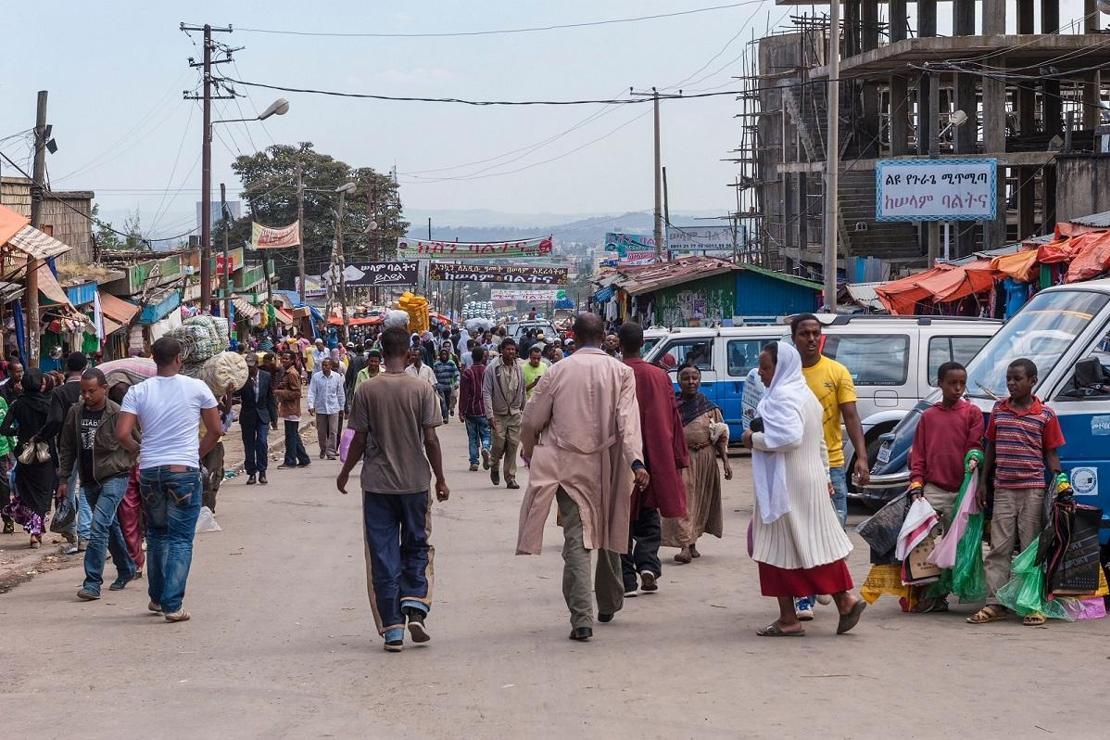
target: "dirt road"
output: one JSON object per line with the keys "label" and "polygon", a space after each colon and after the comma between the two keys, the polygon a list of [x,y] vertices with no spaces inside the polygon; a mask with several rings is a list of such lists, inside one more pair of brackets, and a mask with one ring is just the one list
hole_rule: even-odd
{"label": "dirt road", "polygon": [[[833,607],[820,607],[806,638],[782,640],[754,635],[775,613],[773,602],[760,596],[755,565],[745,556],[743,535],[752,504],[747,461],[737,461],[737,478],[725,488],[726,538],[702,542],[703,558],[688,566],[671,566],[668,550],[659,595],[631,598],[612,624],[596,626],[594,642],[573,644],[560,589],[560,533],[551,520],[542,557],[514,557],[519,494],[491,486],[486,474],[466,472],[465,433],[456,422],[443,430],[453,498],[434,508],[435,582],[431,645],[386,655],[374,630],[366,598],[359,498],[337,494],[332,482],[339,463],[315,460],[306,470],[272,471],[270,486],[245,487],[242,477],[225,484],[217,512],[223,532],[198,535],[186,603],[194,620],[174,626],[146,614],[145,580],[90,604],[75,599],[82,573],[78,568],[46,573],[0,597],[0,735],[8,737],[452,737],[824,737],[937,736],[964,733],[1018,738],[1097,732],[1110,656],[1110,623],[1104,621],[1026,628],[1014,621],[973,628],[962,621],[970,606],[946,615],[905,616],[890,597],[869,608],[856,632],[837,638]],[[860,581],[868,569],[866,548],[858,546],[851,559],[852,573]]]}

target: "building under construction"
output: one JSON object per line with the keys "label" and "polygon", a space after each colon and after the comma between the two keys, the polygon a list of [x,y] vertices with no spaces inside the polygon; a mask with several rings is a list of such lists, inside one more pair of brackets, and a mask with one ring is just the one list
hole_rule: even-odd
{"label": "building under construction", "polygon": [[[849,281],[863,279],[856,257],[871,257],[882,273],[947,255],[955,258],[1051,231],[1058,219],[1110,209],[1110,154],[1106,154],[1110,120],[1101,68],[1110,62],[1110,38],[1094,0],[1084,0],[1082,17],[1061,24],[1059,1],[952,0],[950,19],[942,17],[938,28],[937,0],[920,0],[908,15],[906,0],[847,0],[839,33],[839,142],[838,233],[840,265]],[[821,273],[825,187],[829,25],[827,16],[796,15],[788,27],[756,41],[740,101],[741,143],[731,156],[738,165],[738,212],[767,266],[813,277]],[[993,157],[998,163],[997,207],[995,220],[927,224],[876,220],[876,160],[896,158],[928,158]],[[887,277],[869,269],[869,280]]]}

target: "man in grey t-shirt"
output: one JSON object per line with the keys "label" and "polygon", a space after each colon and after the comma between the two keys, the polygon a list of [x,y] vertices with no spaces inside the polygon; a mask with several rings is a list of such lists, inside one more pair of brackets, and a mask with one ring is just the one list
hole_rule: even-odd
{"label": "man in grey t-shirt", "polygon": [[435,387],[405,372],[410,339],[404,329],[392,328],[382,333],[381,342],[385,371],[356,389],[351,403],[349,425],[355,432],[336,484],[344,495],[352,468],[362,460],[360,483],[363,494],[363,512],[369,576],[367,586],[378,631],[384,638],[386,651],[401,651],[406,620],[413,642],[422,643],[430,639],[424,620],[429,613],[434,549],[428,541],[431,499],[430,492],[431,474],[434,470],[437,500],[446,502],[450,493],[443,474],[441,452],[435,429],[443,420]]}

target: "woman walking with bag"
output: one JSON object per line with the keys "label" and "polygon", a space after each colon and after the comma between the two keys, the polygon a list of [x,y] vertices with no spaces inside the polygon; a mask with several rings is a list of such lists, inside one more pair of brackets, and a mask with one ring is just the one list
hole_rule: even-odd
{"label": "woman walking with bag", "polygon": [[832,594],[840,615],[837,635],[850,631],[858,622],[866,603],[851,591],[853,584],[845,561],[852,547],[830,503],[831,489],[826,448],[822,431],[822,408],[803,378],[800,356],[795,347],[779,342],[766,345],[759,358],[760,377],[769,388],[757,406],[758,416],[742,439],[744,446],[753,450],[752,471],[756,499],[752,522],[752,557],[758,563],[762,595],[777,598],[780,611],[779,619],[758,631],[759,636],[804,636],[795,608],[793,598],[810,594]]}
{"label": "woman walking with bag", "polygon": [[32,369],[26,372],[21,380],[23,391],[12,405],[0,427],[0,435],[15,435],[18,441],[17,448],[16,483],[11,502],[7,508],[9,515],[31,535],[30,548],[41,547],[46,517],[57,487],[56,454],[55,448],[56,424],[50,421],[51,402],[49,396],[43,393],[43,376],[40,370]]}

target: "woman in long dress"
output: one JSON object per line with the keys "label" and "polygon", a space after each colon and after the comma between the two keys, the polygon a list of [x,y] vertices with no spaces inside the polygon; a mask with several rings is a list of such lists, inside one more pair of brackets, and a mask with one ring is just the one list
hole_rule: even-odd
{"label": "woman in long dress", "polygon": [[9,515],[31,535],[30,547],[36,548],[41,546],[45,523],[56,488],[56,475],[57,455],[53,442],[57,432],[56,423],[50,421],[50,398],[42,391],[44,383],[43,373],[36,369],[26,370],[22,380],[23,391],[14,402],[0,425],[0,435],[16,435],[18,443],[16,449],[17,458],[29,445],[42,441],[49,445],[51,457],[43,463],[35,459],[30,463],[18,462],[15,471],[16,484],[8,510]]}
{"label": "woman in long dress", "polygon": [[822,408],[802,377],[800,355],[792,346],[780,342],[768,344],[759,357],[760,376],[768,389],[758,405],[754,429],[744,432],[742,443],[753,450],[752,465],[755,505],[752,523],[752,557],[758,563],[762,595],[777,598],[780,612],[779,619],[758,631],[760,636],[801,636],[805,634],[795,611],[794,597],[812,594],[832,594],[841,616],[836,633],[843,634],[856,626],[866,603],[851,591],[853,584],[845,559],[853,547],[840,525],[830,500],[831,485],[828,476],[828,457],[822,429]]}
{"label": "woman in long dress", "polygon": [[662,536],[664,546],[681,548],[673,560],[684,565],[701,556],[695,545],[699,537],[707,533],[719,538],[723,535],[720,472],[717,462],[718,457],[722,461],[726,480],[732,480],[732,471],[727,455],[729,436],[719,408],[700,392],[701,372],[696,366],[685,366],[678,373],[680,391],[678,402],[690,463],[681,473],[687,493],[687,516],[680,518],[667,518],[663,520]]}

